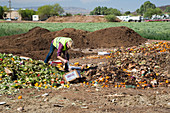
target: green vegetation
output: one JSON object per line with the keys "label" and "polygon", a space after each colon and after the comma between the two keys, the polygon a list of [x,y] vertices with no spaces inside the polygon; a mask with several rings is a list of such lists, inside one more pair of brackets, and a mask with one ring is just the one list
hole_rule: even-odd
{"label": "green vegetation", "polygon": [[146,17],[151,18],[153,14],[154,15],[161,15],[162,13],[161,9],[160,8],[156,8],[154,9],[150,8],[149,10],[148,8],[146,13],[145,11],[144,17]]}
{"label": "green vegetation", "polygon": [[60,5],[56,3],[57,4],[51,5],[46,5],[39,7],[37,12],[40,17],[41,18],[47,17],[46,18],[53,16],[58,16],[58,15],[63,13],[64,11],[64,10]]}
{"label": "green vegetation", "polygon": [[170,6],[168,6],[167,8],[166,6],[165,12],[170,13]]}
{"label": "green vegetation", "polygon": [[0,6],[0,19],[3,19],[4,10],[2,6]]}
{"label": "green vegetation", "polygon": [[141,15],[145,14],[145,11],[146,13],[148,9],[155,9],[156,8],[155,4],[151,3],[150,1],[146,1],[143,5],[142,4],[138,10],[137,8],[137,13],[141,14]]}
{"label": "green vegetation", "polygon": [[114,22],[116,20],[116,16],[114,15],[106,15],[105,17],[108,22]]}
{"label": "green vegetation", "polygon": [[35,15],[36,13],[37,12],[31,9],[27,9],[23,10],[20,8],[18,11],[21,16],[22,16],[22,20],[32,20],[32,15]]}
{"label": "green vegetation", "polygon": [[144,15],[142,16],[150,18],[153,16],[151,15],[157,14],[155,15],[159,15],[163,14],[162,10],[159,8],[155,6],[156,5],[150,2],[151,1],[147,1],[142,5],[141,5],[139,9],[136,10],[136,12],[140,15]]}
{"label": "green vegetation", "polygon": [[47,29],[51,31],[56,31],[61,30],[65,28],[72,28],[84,30],[93,32],[94,31],[110,27],[126,26],[132,29],[136,32],[140,34],[142,37],[150,39],[165,40],[170,40],[170,22],[150,22],[136,23],[130,22],[132,23],[121,22],[123,23],[117,23],[113,22],[111,23],[0,23],[0,36],[6,36],[18,34],[25,33],[27,32],[31,29],[37,26]]}
{"label": "green vegetation", "polygon": [[97,6],[99,7],[96,7],[92,12],[91,10],[90,15],[113,15],[120,16],[121,14],[121,12],[119,10],[111,8],[103,7]]}

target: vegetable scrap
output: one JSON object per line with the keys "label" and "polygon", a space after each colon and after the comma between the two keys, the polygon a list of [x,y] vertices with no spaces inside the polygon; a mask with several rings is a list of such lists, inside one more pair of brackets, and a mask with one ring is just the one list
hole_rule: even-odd
{"label": "vegetable scrap", "polygon": [[[114,50],[105,52],[108,54],[100,55],[101,54],[85,57],[82,59],[107,59],[107,62],[100,62],[97,64],[81,64],[78,62],[69,65],[72,66],[80,66],[79,70],[83,80],[79,79],[79,83],[84,87],[88,86],[93,87],[98,87],[107,88],[111,87],[118,88],[138,88],[143,89],[157,87],[170,87],[170,78],[167,73],[170,71],[168,67],[170,60],[170,43],[164,42],[156,42],[152,43],[146,43],[142,45],[125,48],[124,47],[116,48]],[[11,54],[0,53],[0,92],[3,94],[8,94],[17,93],[19,88],[28,88],[47,89],[51,88],[56,89],[61,86],[64,88],[69,88],[71,83],[65,81],[63,76],[67,73],[63,71],[63,66],[62,62],[57,65],[49,65],[40,60],[34,60],[30,58],[25,58]]]}

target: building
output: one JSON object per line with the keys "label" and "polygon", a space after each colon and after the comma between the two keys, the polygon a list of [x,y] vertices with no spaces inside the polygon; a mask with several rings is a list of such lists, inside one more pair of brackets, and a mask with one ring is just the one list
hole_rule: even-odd
{"label": "building", "polygon": [[9,12],[5,12],[6,16],[3,18],[5,19],[18,20],[20,21],[21,20],[21,16],[18,11],[12,10],[14,11]]}

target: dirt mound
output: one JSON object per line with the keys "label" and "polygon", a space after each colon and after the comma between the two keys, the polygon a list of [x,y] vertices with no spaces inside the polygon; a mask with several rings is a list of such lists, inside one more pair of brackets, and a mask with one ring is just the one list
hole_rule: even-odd
{"label": "dirt mound", "polygon": [[[105,16],[92,16],[94,15],[89,16],[77,15],[76,16],[72,16],[62,17],[58,17],[54,16],[47,19],[46,22],[82,22],[86,23],[91,22],[107,22],[107,20],[103,17]],[[117,18],[115,22],[120,22],[119,18],[118,20]]]}
{"label": "dirt mound", "polygon": [[[0,37],[0,52],[3,53],[12,53],[18,55],[30,57],[34,59],[39,59],[44,60],[49,51],[50,46],[51,42],[55,37],[59,36],[70,37],[73,39],[74,43],[74,48],[78,48],[82,49],[89,48],[98,48],[102,47],[107,48],[113,47],[128,46],[132,46],[137,45],[146,41],[147,40],[143,38],[133,30],[126,27],[113,27],[100,30],[94,32],[90,32],[81,30],[77,30],[73,28],[66,28],[59,31],[51,32],[48,30],[43,28],[37,27],[35,27],[27,32],[27,33],[11,36]],[[71,58],[79,57],[85,55],[85,54],[80,51],[75,51],[71,50],[70,53]],[[52,58],[56,60],[56,56],[54,53],[52,57]]]}
{"label": "dirt mound", "polygon": [[66,28],[62,30],[56,32],[56,38],[58,36],[71,37],[73,39],[74,43],[74,48],[86,48],[88,43],[87,39],[86,38],[87,34],[90,33],[90,32],[82,30],[77,30],[73,28]]}
{"label": "dirt mound", "polygon": [[133,30],[127,27],[123,26],[119,27],[112,27],[99,30],[96,31],[88,34],[87,37],[89,41],[89,45],[91,45],[93,49],[94,48],[103,47],[107,48],[114,47],[120,47],[122,46],[127,47],[139,45],[144,42],[146,41],[146,39],[142,37],[137,33]]}

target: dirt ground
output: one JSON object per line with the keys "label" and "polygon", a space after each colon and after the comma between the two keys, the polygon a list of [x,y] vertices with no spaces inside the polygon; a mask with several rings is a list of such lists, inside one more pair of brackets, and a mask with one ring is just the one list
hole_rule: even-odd
{"label": "dirt ground", "polygon": [[[124,88],[113,88],[113,85],[106,88],[91,86],[86,86],[81,83],[73,84],[68,88],[55,88],[42,90],[34,89],[20,89],[16,95],[0,95],[0,102],[5,102],[5,104],[0,105],[0,111],[3,113],[14,113],[18,112],[35,113],[72,113],[78,112],[79,113],[119,113],[125,112],[130,113],[159,113],[161,112],[166,113],[170,113],[170,91],[169,87],[163,87],[142,89]],[[154,40],[148,40],[142,37],[131,29],[123,26],[121,27],[113,27],[100,30],[94,32],[90,32],[69,28],[61,30],[62,31],[51,32],[45,29],[38,27],[31,29],[28,33],[12,36],[0,37],[0,52],[11,53],[18,55],[26,56],[30,57],[34,59],[39,59],[43,60],[46,56],[49,50],[50,44],[53,38],[57,36],[63,36],[70,37],[73,39],[75,46],[70,52],[71,57],[70,62],[90,63],[94,63],[104,62],[108,59],[83,59],[80,57],[95,54],[100,51],[105,51],[113,49],[117,47],[128,47],[137,46],[148,41],[151,42]],[[22,100],[17,98],[22,95]],[[56,60],[55,54],[52,59]]]}
{"label": "dirt ground", "polygon": [[[85,87],[80,84],[76,84],[67,89],[53,90],[55,89],[39,90],[41,91],[34,89],[21,89],[19,94],[13,95],[4,95],[0,96],[0,102],[6,101],[5,102],[7,103],[3,105],[0,105],[0,109],[2,113],[26,112],[29,113],[65,113],[76,113],[74,112],[80,113],[84,112],[85,113],[122,113],[126,112],[135,113],[161,113],[159,112],[165,113],[169,113],[170,111],[170,89],[168,88],[144,89],[146,90],[138,89],[133,89],[129,88],[127,89],[105,88]],[[22,99],[18,100],[18,96],[22,96]],[[42,96],[46,94],[48,95],[46,96]]]}

